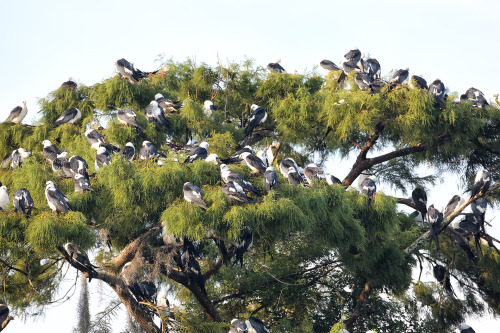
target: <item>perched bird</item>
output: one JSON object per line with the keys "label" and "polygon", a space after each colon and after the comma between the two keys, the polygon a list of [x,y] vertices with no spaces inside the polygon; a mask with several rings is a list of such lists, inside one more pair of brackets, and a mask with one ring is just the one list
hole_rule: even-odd
{"label": "perched bird", "polygon": [[427,213],[426,218],[428,222],[430,233],[429,244],[429,248],[431,245],[433,240],[435,240],[437,248],[439,249],[439,243],[438,239],[441,223],[444,219],[443,214],[443,209],[441,206],[432,204],[434,205],[429,206]]}
{"label": "perched bird", "polygon": [[440,79],[435,79],[429,86],[429,93],[433,96],[436,103],[438,103],[444,98],[445,94],[445,87],[443,83]]}
{"label": "perched bird", "polygon": [[245,136],[246,138],[250,136],[254,130],[259,124],[264,123],[267,118],[267,113],[265,109],[255,104],[253,104],[250,109],[251,109],[251,113],[249,117],[247,125],[245,128]]}
{"label": "perched bird", "polygon": [[9,196],[7,192],[7,187],[5,186],[1,186],[0,189],[0,208],[1,210],[5,210],[7,209],[10,202]]}
{"label": "perched bird", "polygon": [[403,68],[405,69],[400,69],[394,72],[389,82],[394,85],[399,84],[401,85],[407,79],[409,75],[409,69],[407,68]]}
{"label": "perched bird", "polygon": [[145,115],[149,122],[151,122],[157,126],[158,129],[162,126],[167,129],[170,129],[170,125],[168,120],[165,116],[165,114],[162,108],[161,108],[156,100],[154,100],[150,102],[150,104],[146,107],[145,111]]}
{"label": "perched bird", "polygon": [[269,331],[262,320],[256,317],[250,316],[245,322],[248,328],[248,332],[251,333],[269,333]]}
{"label": "perched bird", "polygon": [[56,119],[56,120],[52,125],[51,127],[54,128],[62,124],[73,124],[79,120],[82,116],[82,115],[79,109],[75,108],[71,108],[69,109],[64,111],[60,117]]}
{"label": "perched bird", "polygon": [[426,90],[430,89],[429,88],[427,84],[427,82],[422,76],[416,75],[412,75],[410,81],[410,85],[409,83],[410,88],[415,89],[413,88],[418,88]]}
{"label": "perched bird", "polygon": [[165,318],[170,316],[172,312],[170,310],[170,304],[167,298],[167,293],[165,290],[161,290],[158,294],[156,300],[156,305],[158,308],[162,318],[162,322],[161,325],[162,327],[161,332],[165,332],[163,320],[164,322]]}
{"label": "perched bird", "polygon": [[264,173],[263,182],[264,180],[264,186],[266,190],[266,191],[275,190],[278,182],[278,178],[273,166],[269,166]]}
{"label": "perched bird", "polygon": [[325,178],[324,171],[323,169],[317,166],[313,163],[309,163],[304,169],[304,174],[310,185],[313,179],[323,179]]}
{"label": "perched bird", "polygon": [[212,114],[216,109],[216,108],[211,100],[205,100],[203,108],[205,116],[210,117]]}
{"label": "perched bird", "polygon": [[20,105],[11,110],[8,117],[7,116],[6,122],[11,122],[17,124],[22,122],[26,115],[28,110],[27,111],[26,101],[22,101]]}
{"label": "perched bird", "polygon": [[118,153],[130,161],[133,161],[135,157],[135,148],[133,144],[134,143],[128,142],[127,143],[123,149]]}
{"label": "perched bird", "polygon": [[355,62],[353,60],[349,60],[342,62],[342,64],[343,72],[348,74],[352,72],[353,71],[358,71],[359,69],[357,65],[357,62]]}
{"label": "perched bird", "polygon": [[291,166],[292,167],[289,167],[287,174],[287,179],[290,184],[294,187],[295,187],[298,185],[305,183],[304,180],[300,174],[295,167]]}
{"label": "perched bird", "polygon": [[143,141],[142,145],[139,151],[139,158],[142,160],[153,159],[157,157],[157,151],[155,146],[150,141],[144,140],[146,141]]}
{"label": "perched bird", "polygon": [[462,197],[458,195],[454,195],[450,200],[447,205],[444,212],[444,218],[448,217],[450,214],[454,212],[456,208],[462,205],[465,201]]}
{"label": "perched bird", "polygon": [[223,187],[222,186],[222,191],[228,198],[230,202],[239,201],[245,203],[249,203],[253,202],[246,194],[241,186],[236,183],[232,182],[234,181],[230,181],[226,183],[225,183]]}
{"label": "perched bird", "polygon": [[436,279],[444,288],[446,290],[451,293],[453,293],[453,291],[450,280],[450,276],[447,272],[447,268],[439,264],[436,264],[433,268],[433,274]]}
{"label": "perched bird", "polygon": [[471,101],[473,106],[484,108],[485,106],[489,105],[483,93],[479,90],[475,88],[472,87],[467,90],[465,94],[460,97],[460,101],[466,100]]}
{"label": "perched bird", "polygon": [[412,200],[416,208],[421,214],[422,218],[426,218],[425,217],[427,213],[427,197],[426,193],[423,188],[417,187],[412,192]]}
{"label": "perched bird", "polygon": [[252,171],[254,173],[259,173],[259,172],[263,174],[266,170],[267,167],[262,160],[258,157],[250,153],[246,152],[245,152],[240,155],[240,156],[246,164]]}
{"label": "perched bird", "polygon": [[352,61],[355,65],[356,64],[361,60],[361,55],[362,57],[360,50],[356,47],[352,46],[350,49],[344,56],[348,61]]}
{"label": "perched bird", "polygon": [[273,73],[286,73],[286,71],[280,64],[281,60],[279,59],[272,63],[272,62],[267,65],[267,69]]}
{"label": "perched bird", "polygon": [[183,186],[184,199],[189,202],[197,205],[203,209],[203,210],[207,210],[208,208],[202,198],[202,193],[199,187],[190,182],[186,182]]}
{"label": "perched bird", "polygon": [[189,152],[187,157],[184,162],[185,163],[191,163],[199,159],[206,159],[208,156],[208,151],[209,145],[207,142],[203,142],[199,144],[199,146],[193,149]]}
{"label": "perched bird", "polygon": [[268,158],[264,152],[265,151],[260,150],[258,152],[257,150],[256,156],[262,161],[266,168],[270,166],[270,164]]}
{"label": "perched bird", "polygon": [[320,62],[320,66],[325,69],[329,71],[338,71],[342,69],[338,66],[333,62],[329,60],[325,59]]}
{"label": "perched bird", "polygon": [[237,246],[236,252],[235,259],[232,266],[233,266],[239,261],[242,268],[243,264],[243,256],[253,244],[253,236],[249,229],[245,227],[240,235],[240,238],[238,243]]}
{"label": "perched bird", "polygon": [[12,169],[16,169],[21,166],[25,159],[31,156],[32,152],[29,150],[23,148],[19,148],[7,154],[2,161],[0,167],[9,167],[9,165]]}
{"label": "perched bird", "polygon": [[66,152],[62,152],[62,153],[57,155],[56,159],[53,160],[51,166],[52,166],[52,170],[57,173],[59,171],[63,170],[63,166],[65,161],[66,163],[68,153]]}
{"label": "perched bird", "polygon": [[[9,309],[6,305],[2,304],[0,304],[0,327],[1,327],[3,323],[7,320],[7,318],[9,315]],[[237,332],[241,332],[239,331],[234,331]]]}
{"label": "perched bird", "polygon": [[69,158],[69,160],[70,166],[74,173],[77,173],[80,168],[80,162],[82,163],[84,168],[87,169],[89,167],[87,162],[81,157],[77,155],[74,155]]}
{"label": "perched bird", "polygon": [[355,77],[355,82],[361,90],[373,92],[372,90],[372,86],[371,85],[373,81],[373,78],[367,74],[363,73],[357,73]]}
{"label": "perched bird", "polygon": [[284,176],[282,177],[286,178],[288,177],[288,173],[290,169],[290,167],[293,167],[297,172],[298,173],[299,171],[297,163],[291,158],[285,158],[280,164],[280,173]]}
{"label": "perched bird", "polygon": [[372,81],[371,86],[373,92],[378,92],[387,84],[381,79],[377,78]]}
{"label": "perched bird", "polygon": [[178,102],[174,102],[171,100],[164,97],[161,93],[157,93],[155,96],[155,100],[157,101],[159,106],[163,109],[166,114],[166,112],[171,113],[177,111],[181,106]]}
{"label": "perched bird", "polygon": [[85,133],[85,136],[91,145],[92,148],[97,150],[100,146],[100,144],[105,144],[104,137],[99,132],[94,129],[87,129]]}
{"label": "perched bird", "polygon": [[326,180],[328,185],[340,184],[341,186],[342,182],[338,178],[330,174],[327,174],[325,177]]}
{"label": "perched bird", "polygon": [[118,121],[128,126],[135,127],[136,131],[143,130],[145,129],[137,123],[137,116],[135,112],[131,109],[125,108],[127,109],[118,110],[117,113],[117,117]]}
{"label": "perched bird", "polygon": [[89,191],[94,191],[91,187],[89,178],[84,176],[84,175],[77,173],[74,177],[75,185],[74,183],[75,191],[76,192],[78,192],[83,193]]}
{"label": "perched bird", "polygon": [[471,203],[471,209],[473,213],[476,218],[481,230],[485,233],[485,226],[484,228],[485,218],[485,214],[487,207],[487,201],[483,198],[479,198],[477,199]]}
{"label": "perched bird", "polygon": [[46,184],[45,194],[48,204],[49,208],[51,209],[53,213],[57,214],[57,211],[61,212],[65,214],[71,209],[69,205],[69,201],[59,189],[57,189],[52,181],[47,181]]}
{"label": "perched bird", "polygon": [[476,196],[477,194],[484,195],[488,190],[492,182],[492,180],[491,173],[487,170],[482,170],[477,173],[470,191],[471,193],[471,198]]}
{"label": "perched bird", "polygon": [[475,261],[476,258],[470,247],[467,234],[471,234],[475,237],[476,249],[481,253],[480,234],[480,228],[476,218],[472,215],[464,215],[462,214],[455,218],[450,225],[453,230],[467,238],[467,243],[462,238],[458,236],[454,233],[450,233],[452,238],[458,245],[461,248],[465,251],[470,261]]}
{"label": "perched bird", "polygon": [[252,149],[251,146],[247,145],[241,149],[236,152],[230,157],[227,159],[220,160],[224,163],[227,164],[239,163],[243,161],[243,160],[241,157],[242,154],[246,152],[251,153],[252,153]]}
{"label": "perched bird", "polygon": [[13,197],[13,204],[15,208],[15,212],[20,211],[24,214],[26,218],[30,218],[31,212],[34,207],[34,202],[28,190],[24,188],[22,188],[15,191]]}
{"label": "perched bird", "polygon": [[362,193],[366,194],[368,198],[368,204],[370,204],[373,198],[373,196],[376,192],[376,185],[375,181],[376,177],[374,175],[368,176],[366,175],[362,175],[365,177],[360,177],[359,181],[358,182],[358,187],[361,192]]}
{"label": "perched bird", "polygon": [[460,324],[459,327],[460,333],[475,333],[475,330],[471,327],[468,325],[464,323]]}
{"label": "perched bird", "polygon": [[221,164],[220,167],[221,173],[221,177],[224,182],[227,183],[231,181],[236,185],[236,184],[243,188],[244,191],[251,193],[256,196],[260,196],[261,194],[259,189],[257,188],[238,173],[232,170],[225,164]]}
{"label": "perched bird", "polygon": [[492,98],[490,99],[490,103],[492,107],[499,109],[500,109],[500,102],[498,98],[499,94],[493,94]]}
{"label": "perched bird", "polygon": [[276,154],[277,156],[277,152],[279,145],[279,144],[275,142],[274,142],[266,148],[266,156],[268,161],[268,165],[271,166],[275,159]]}
{"label": "perched bird", "polygon": [[372,79],[380,78],[381,71],[381,67],[379,62],[375,59],[374,58],[370,58],[363,62],[362,71],[366,74]]}
{"label": "perched bird", "polygon": [[220,165],[220,160],[217,154],[210,154],[205,158],[205,162],[210,162],[215,164],[216,165]]}
{"label": "perched bird", "polygon": [[60,86],[60,88],[71,89],[75,90],[77,87],[78,86],[76,81],[71,77],[69,77],[67,81],[63,82]]}
{"label": "perched bird", "polygon": [[231,322],[230,330],[229,333],[248,333],[248,328],[246,324],[242,321],[235,318]]}
{"label": "perched bird", "polygon": [[88,273],[89,282],[91,282],[92,278],[97,276],[98,272],[94,269],[98,267],[91,263],[86,253],[80,250],[79,247],[71,243],[67,243],[63,246],[68,255],[70,259],[69,261],[71,265],[80,271]]}
{"label": "perched bird", "polygon": [[61,154],[61,151],[54,145],[48,140],[45,140],[42,142],[44,146],[43,151],[45,158],[51,162],[52,162],[56,159],[58,154]]}
{"label": "perched bird", "polygon": [[151,74],[153,74],[157,73],[157,71],[151,72],[144,72],[138,69],[136,69],[134,65],[125,59],[121,58],[115,62],[115,65],[118,71],[121,75],[123,77],[124,77],[134,84],[137,84],[139,80],[145,78]]}
{"label": "perched bird", "polygon": [[157,290],[155,284],[149,281],[139,281],[137,274],[132,268],[129,268],[132,262],[127,262],[124,266],[122,270],[122,275],[127,285],[127,286],[138,302],[142,302],[147,301],[151,303],[155,304],[155,297]]}

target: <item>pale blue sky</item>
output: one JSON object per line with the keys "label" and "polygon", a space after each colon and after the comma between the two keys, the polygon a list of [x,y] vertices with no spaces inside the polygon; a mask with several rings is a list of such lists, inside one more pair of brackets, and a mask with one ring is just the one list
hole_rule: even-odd
{"label": "pale blue sky", "polygon": [[[408,66],[411,74],[421,74],[429,81],[439,77],[450,90],[462,93],[471,86],[483,91],[487,97],[500,92],[499,30],[498,23],[500,4],[496,1],[350,1],[338,2],[316,1],[126,1],[89,0],[85,1],[29,1],[18,0],[0,2],[0,29],[2,76],[0,95],[0,121],[4,120],[10,111],[23,100],[27,101],[29,112],[23,123],[31,123],[39,109],[37,101],[56,88],[70,76],[86,85],[92,85],[115,74],[114,60],[124,57],[146,72],[159,66],[155,60],[160,53],[179,61],[196,56],[197,61],[215,65],[218,55],[223,60],[240,61],[247,57],[256,59],[257,64],[266,66],[268,62],[280,58],[283,66],[288,72],[310,70],[324,58],[339,62],[350,46],[357,46],[361,51],[378,59],[384,76],[391,70]],[[50,319],[60,313],[65,305],[47,313],[45,324],[37,322],[37,331],[53,331],[55,322]],[[9,331],[18,332],[29,329],[18,320],[12,322]],[[59,322],[57,331],[68,332],[73,323]],[[474,326],[477,333],[488,330]]]}

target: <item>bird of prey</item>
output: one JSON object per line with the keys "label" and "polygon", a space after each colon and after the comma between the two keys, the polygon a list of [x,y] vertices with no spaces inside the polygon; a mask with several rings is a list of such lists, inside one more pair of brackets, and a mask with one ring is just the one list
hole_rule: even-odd
{"label": "bird of prey", "polygon": [[88,129],[87,131],[86,129],[85,136],[87,140],[88,140],[91,145],[92,148],[97,150],[100,146],[100,144],[105,144],[104,137],[99,132],[94,129]]}
{"label": "bird of prey", "polygon": [[186,182],[183,186],[183,189],[184,199],[189,202],[197,205],[203,209],[203,210],[207,210],[208,208],[202,198],[202,193],[199,187],[190,182]]}
{"label": "bird of prey", "polygon": [[304,183],[304,180],[301,175],[294,166],[290,166],[287,173],[287,179],[290,184],[294,187],[296,187],[296,186]]}
{"label": "bird of prey", "polygon": [[478,199],[472,202],[471,204],[471,208],[473,213],[477,220],[481,230],[485,233],[485,226],[484,228],[485,218],[485,214],[487,207],[487,201],[483,198],[478,198]]}
{"label": "bird of prey", "polygon": [[235,201],[239,201],[245,203],[249,203],[253,202],[246,194],[241,186],[236,183],[232,182],[234,181],[230,181],[226,183],[225,183],[223,187],[222,186],[222,191],[228,198],[231,203]]}
{"label": "bird of prey", "polygon": [[69,77],[67,81],[63,82],[60,87],[61,88],[73,89],[73,90],[77,89],[77,82],[71,77]]}
{"label": "bird of prey", "polygon": [[427,84],[427,82],[422,76],[416,75],[412,75],[410,81],[410,85],[409,83],[410,88],[418,88],[428,90],[429,88]]}
{"label": "bird of prey", "polygon": [[348,74],[352,72],[353,71],[358,71],[359,69],[357,65],[357,62],[355,62],[353,60],[349,60],[342,62],[342,64],[343,72]]}
{"label": "bird of prey", "polygon": [[189,152],[187,157],[184,162],[185,163],[191,163],[199,159],[206,159],[208,156],[208,151],[209,145],[207,142],[203,142],[199,144],[199,146],[193,149]]}
{"label": "bird of prey", "polygon": [[445,94],[445,87],[443,83],[440,79],[435,79],[429,86],[429,93],[434,97],[435,103],[438,103],[444,98]]}
{"label": "bird of prey", "polygon": [[149,122],[153,123],[159,130],[161,126],[162,126],[168,129],[170,126],[169,122],[165,116],[165,114],[162,108],[161,108],[156,100],[154,100],[150,102],[150,104],[146,107],[145,111],[145,115]]}
{"label": "bird of prey", "polygon": [[154,283],[147,281],[142,282],[138,280],[137,274],[131,267],[131,262],[127,262],[124,266],[122,270],[122,275],[127,285],[127,286],[138,302],[147,301],[154,304],[155,302],[155,297],[157,289]]}
{"label": "bird of prey", "polygon": [[475,261],[475,256],[472,252],[469,245],[469,235],[473,235],[475,240],[475,245],[478,253],[481,253],[481,249],[480,234],[481,228],[475,216],[471,214],[465,215],[460,215],[452,221],[450,225],[453,230],[464,236],[468,240],[465,242],[459,237],[453,233],[451,233],[451,236],[457,243],[466,253],[471,261]]}
{"label": "bird of prey", "polygon": [[253,244],[253,236],[249,229],[245,228],[240,235],[239,242],[238,241],[236,252],[235,259],[232,266],[233,266],[239,261],[242,268],[243,264],[243,256]]}
{"label": "bird of prey", "polygon": [[264,164],[266,168],[270,166],[269,160],[265,153],[261,150],[259,150],[258,152],[257,150],[256,156],[259,157]]}
{"label": "bird of prey", "polygon": [[74,155],[69,158],[69,160],[70,166],[73,172],[76,173],[77,173],[80,168],[80,162],[83,163],[84,168],[87,169],[89,167],[87,162],[81,157],[77,155]]}
{"label": "bird of prey", "polygon": [[498,98],[499,96],[499,94],[493,94],[491,99],[490,100],[491,106],[495,108],[500,109],[500,102]]}
{"label": "bird of prey", "polygon": [[427,197],[426,193],[422,188],[418,187],[412,191],[412,200],[416,208],[421,214],[422,218],[426,217],[427,211]]}
{"label": "bird of prey", "polygon": [[356,64],[361,60],[361,55],[362,57],[360,50],[356,47],[351,47],[350,49],[344,56],[348,61],[352,61],[355,65]]}
{"label": "bird of prey", "polygon": [[153,159],[157,157],[157,151],[155,146],[150,141],[144,140],[146,141],[143,141],[142,145],[139,151],[139,158],[142,160]]}
{"label": "bird of prey", "polygon": [[236,184],[243,188],[244,191],[251,193],[256,196],[260,196],[261,194],[259,189],[257,188],[238,173],[232,170],[225,164],[221,164],[220,167],[221,173],[221,177],[226,184],[231,181]]}
{"label": "bird of prey", "polygon": [[245,322],[248,328],[249,333],[269,333],[269,331],[262,320],[261,319],[256,317],[250,316]]}
{"label": "bird of prey", "polygon": [[130,161],[133,161],[135,157],[135,148],[133,144],[134,143],[128,142],[127,143],[123,149],[118,153]]}
{"label": "bird of prey", "polygon": [[274,63],[272,62],[267,65],[267,69],[271,72],[274,73],[286,73],[286,71],[280,64],[281,60],[279,59],[274,62]]}
{"label": "bird of prey", "polygon": [[205,162],[214,163],[215,165],[219,165],[220,164],[220,160],[217,154],[210,154],[205,158]]}
{"label": "bird of prey", "polygon": [[22,188],[15,191],[13,197],[13,204],[15,208],[15,212],[20,211],[24,214],[26,218],[30,218],[31,212],[34,207],[34,203],[29,191],[26,188]]}
{"label": "bird of prey", "polygon": [[484,195],[488,190],[492,182],[491,173],[487,170],[482,170],[477,173],[470,191],[471,191],[471,198],[477,195],[477,194]]}
{"label": "bird of prey", "polygon": [[263,174],[266,170],[267,167],[262,160],[258,157],[250,153],[246,152],[245,152],[240,155],[240,156],[246,164],[252,171],[254,173],[259,173],[259,172]]}
{"label": "bird of prey", "polygon": [[230,330],[229,333],[248,333],[248,328],[244,321],[234,318],[231,322]]}
{"label": "bird of prey", "polygon": [[267,119],[267,113],[265,109],[255,104],[253,104],[250,109],[251,109],[251,113],[246,127],[245,128],[245,137],[249,137],[257,126],[262,123]]}
{"label": "bird of prey", "polygon": [[471,327],[468,325],[464,323],[460,324],[459,327],[460,333],[475,333],[475,330]]}
{"label": "bird of prey", "polygon": [[436,279],[444,288],[446,290],[451,293],[453,293],[453,291],[450,280],[450,275],[446,274],[447,270],[446,267],[443,266],[439,264],[436,264],[433,268],[433,274]]}
{"label": "bird of prey", "polygon": [[252,150],[250,145],[247,145],[243,147],[243,148],[236,152],[231,156],[227,159],[220,160],[224,163],[227,164],[239,163],[243,161],[243,160],[241,157],[242,154],[246,152],[251,153],[252,153]]}
{"label": "bird of prey", "polygon": [[409,75],[409,69],[407,68],[403,68],[405,69],[400,69],[395,72],[394,73],[391,78],[389,82],[394,85],[399,84],[401,85],[407,79]]}
{"label": "bird of prey", "polygon": [[136,84],[142,79],[145,78],[151,74],[156,74],[157,72],[158,71],[148,72],[144,72],[138,69],[136,69],[134,65],[125,59],[121,58],[115,62],[115,65],[118,71],[121,75],[123,77],[124,77],[130,81],[131,83]]}
{"label": "bird of prey", "polygon": [[433,240],[435,240],[437,248],[439,249],[439,243],[438,239],[441,223],[444,219],[443,214],[443,209],[441,206],[433,204],[434,205],[429,206],[427,213],[426,218],[428,222],[430,233],[429,244],[429,248],[431,245]]}
{"label": "bird of prey", "polygon": [[96,270],[97,266],[93,265],[90,261],[86,253],[81,251],[79,247],[71,243],[67,243],[63,246],[68,255],[70,259],[70,264],[74,267],[80,271],[88,273],[89,282],[91,282],[92,278],[97,276],[98,274]]}
{"label": "bird of prey", "polygon": [[375,181],[376,177],[373,175],[369,176],[363,175],[366,177],[360,177],[358,184],[359,189],[362,193],[366,194],[368,198],[367,201],[369,205],[372,202],[373,196],[376,192],[376,185]]}
{"label": "bird of prey", "polygon": [[333,62],[329,60],[325,59],[320,62],[320,66],[325,69],[329,71],[338,71],[342,69],[338,66]]}
{"label": "bird of prey", "polygon": [[367,74],[365,73],[357,73],[355,77],[355,82],[361,90],[373,92],[372,87],[373,78]]}
{"label": "bird of prey", "polygon": [[48,204],[49,208],[51,209],[53,213],[57,214],[57,211],[61,212],[65,214],[71,209],[69,205],[69,201],[59,189],[57,189],[52,181],[47,181],[46,184],[45,194]]}
{"label": "bird of prey", "polygon": [[273,166],[269,166],[264,173],[263,182],[264,180],[264,186],[267,192],[268,191],[276,189],[277,184],[278,182],[278,178]]}
{"label": "bird of prey", "polygon": [[73,124],[79,120],[82,116],[82,115],[79,109],[75,108],[71,108],[69,109],[64,111],[59,118],[57,118],[55,122],[52,124],[52,128],[54,128],[62,124]]}
{"label": "bird of prey", "polygon": [[7,209],[10,202],[9,196],[7,192],[7,187],[5,186],[1,186],[0,189],[0,208],[1,210],[5,210]]}
{"label": "bird of prey", "polygon": [[13,109],[11,111],[9,115],[6,120],[6,122],[11,122],[17,124],[22,122],[26,115],[28,110],[27,111],[26,101],[21,101],[21,105],[17,106]]}
{"label": "bird of prey", "polygon": [[484,95],[481,91],[475,88],[472,87],[467,90],[465,94],[460,97],[460,101],[466,100],[471,101],[473,106],[479,107],[483,108],[489,104]]}
{"label": "bird of prey", "polygon": [[444,214],[444,218],[448,217],[450,214],[454,212],[456,208],[463,204],[465,201],[462,197],[458,195],[454,195],[450,200],[445,208]]}
{"label": "bird of prey", "polygon": [[313,163],[309,163],[304,169],[304,174],[310,185],[313,179],[321,179],[325,178],[323,169],[317,166]]}
{"label": "bird of prey", "polygon": [[287,178],[288,176],[289,168],[292,167],[297,171],[297,174],[299,171],[298,166],[295,161],[291,158],[285,158],[280,164],[280,173],[284,176],[282,177]]}
{"label": "bird of prey", "polygon": [[381,68],[380,64],[377,60],[373,58],[370,58],[363,62],[362,69],[363,73],[367,74],[371,79],[373,79],[380,78]]}
{"label": "bird of prey", "polygon": [[94,191],[91,187],[89,178],[79,173],[78,173],[74,175],[75,187],[75,192],[78,192],[83,193],[89,191]]}
{"label": "bird of prey", "polygon": [[342,182],[338,178],[330,174],[327,174],[325,177],[328,185],[340,184],[341,186]]}
{"label": "bird of prey", "polygon": [[204,103],[203,109],[205,116],[210,117],[212,114],[216,109],[213,102],[210,100],[206,100]]}
{"label": "bird of prey", "polygon": [[145,129],[137,123],[137,116],[135,112],[131,109],[127,108],[126,109],[118,110],[117,113],[117,117],[118,121],[128,126],[135,127],[136,131],[143,130]]}
{"label": "bird of prey", "polygon": [[59,172],[57,171],[63,170],[64,165],[65,164],[63,163],[68,161],[67,158],[68,153],[66,152],[62,152],[62,153],[57,155],[56,160],[55,158],[52,162],[52,170],[55,172]]}
{"label": "bird of prey", "polygon": [[48,140],[45,140],[42,142],[44,146],[43,151],[45,158],[51,162],[53,162],[57,157],[57,155],[61,154],[61,151],[54,145]]}
{"label": "bird of prey", "polygon": [[12,169],[16,169],[21,166],[25,159],[31,156],[32,152],[31,151],[24,148],[19,148],[7,154],[2,161],[0,167],[9,167],[9,164]]}
{"label": "bird of prey", "polygon": [[178,103],[180,102],[175,102],[171,100],[164,97],[161,93],[157,93],[154,98],[158,103],[158,105],[164,110],[165,114],[166,112],[171,113],[177,111],[181,106],[182,105]]}

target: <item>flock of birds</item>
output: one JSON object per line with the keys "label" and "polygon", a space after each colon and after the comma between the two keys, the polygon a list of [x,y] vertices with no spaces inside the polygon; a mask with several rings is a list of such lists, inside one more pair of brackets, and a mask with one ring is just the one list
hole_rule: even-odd
{"label": "flock of birds", "polygon": [[[228,165],[237,163],[247,165],[254,175],[261,174],[266,193],[277,188],[278,177],[273,166],[277,145],[273,143],[264,151],[254,152],[249,144],[227,159],[221,159],[215,154],[209,154],[209,143],[201,142],[198,146],[188,152],[184,164],[200,160],[219,165],[221,177],[224,183],[222,190],[230,202],[253,203],[264,193],[240,174],[230,169]],[[355,82],[364,91],[376,92],[387,84],[393,87],[405,84],[410,73],[407,68],[395,71],[387,83],[380,78],[380,63],[374,58],[363,60],[361,52],[354,47],[346,55],[341,68],[329,60],[320,61],[320,66],[329,71],[341,71],[339,81],[352,71],[356,71]],[[48,140],[43,140],[43,153],[55,173],[74,179],[75,192],[93,191],[88,172],[89,164],[77,154],[69,157]],[[412,199],[421,221],[427,220],[430,231],[430,245],[434,239],[439,248],[438,237],[442,221],[465,201],[458,194],[452,198],[445,209],[435,204],[427,207],[427,197],[424,189],[418,188],[412,192]],[[450,224],[457,234],[451,234],[457,243],[468,252],[469,258],[475,257],[459,235],[465,237],[474,236],[479,251],[481,236],[485,237],[484,220],[487,203],[482,197],[471,203],[473,214],[461,214]],[[312,163],[301,169],[292,158],[284,158],[279,165],[279,171],[291,186],[312,187],[315,181],[326,181],[329,185],[342,184],[338,178]],[[119,151],[107,143],[99,131],[89,128],[85,133],[85,137],[96,152],[94,164],[96,172],[112,162],[111,155],[115,153],[130,161],[136,160],[136,149],[130,141]],[[168,115],[181,109],[181,104],[165,98],[159,92],[144,111],[146,118],[160,130],[170,129]],[[139,280],[136,269],[128,269],[131,263],[126,263],[121,273],[133,296],[139,301],[155,302],[156,287],[153,282]],[[70,264],[80,271],[87,272],[89,281],[99,273],[86,254],[73,244],[67,242],[64,246]],[[71,211],[69,200],[51,181],[47,181],[45,192],[47,203],[52,212],[65,214]],[[413,75],[409,82],[409,86],[428,90],[437,103],[447,98],[445,86],[438,78],[429,85],[421,76]],[[195,281],[201,277],[201,269],[193,254],[193,244],[186,240],[180,254],[179,267],[195,276]],[[115,64],[120,75],[134,84],[156,72],[143,72],[125,59],[119,59]],[[16,212],[20,211],[29,219],[34,203],[28,190],[22,187],[13,193],[12,202]],[[232,319],[230,332],[269,332],[261,320],[252,316],[244,322],[238,319]],[[244,131],[245,139],[249,138],[257,127],[266,121],[268,114],[264,108],[254,104]],[[183,195],[185,200],[205,210],[209,209],[203,198],[200,187],[187,181],[183,186]],[[5,155],[0,167],[19,168],[32,152],[23,148],[19,148]],[[376,193],[376,179],[374,175],[362,174],[358,181],[358,190],[366,196],[369,205]],[[156,160],[160,166],[163,162],[154,144],[145,139],[137,154],[140,160]],[[471,197],[487,191],[492,181],[490,172],[484,170],[477,175],[471,190]],[[237,262],[243,263],[243,254],[251,247],[253,238],[248,228],[243,228],[233,264]],[[137,115],[133,110],[125,108],[117,111],[116,115],[119,122],[140,131],[144,129],[137,121]],[[76,107],[67,110],[52,124],[52,128],[65,124],[74,124],[83,116]],[[460,99],[464,101],[471,101],[474,106],[485,107],[488,103],[481,92],[471,87]],[[19,125],[28,112],[24,102],[9,113],[7,121]],[[10,202],[7,188],[0,183],[0,209],[5,210],[9,208]],[[179,240],[164,227],[162,234],[165,244],[175,244]],[[278,61],[267,66],[270,71],[276,73],[287,73]],[[163,291],[158,294],[155,304],[168,306],[167,294]],[[203,109],[208,117],[216,109],[212,101],[205,101]],[[77,89],[77,83],[71,78],[60,86],[67,89]],[[4,305],[0,305],[0,323],[9,309]],[[474,331],[464,324],[460,328],[462,333]],[[221,240],[218,244],[222,254],[228,253]],[[491,105],[498,106],[498,95],[495,95]],[[437,277],[442,269],[436,268]],[[204,282],[200,281],[200,287],[204,288]]]}

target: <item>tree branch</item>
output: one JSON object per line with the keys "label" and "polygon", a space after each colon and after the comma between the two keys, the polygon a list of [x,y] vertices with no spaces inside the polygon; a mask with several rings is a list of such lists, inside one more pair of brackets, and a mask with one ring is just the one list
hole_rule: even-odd
{"label": "tree branch", "polygon": [[363,311],[364,307],[366,303],[367,297],[371,290],[371,289],[368,283],[365,283],[364,289],[362,291],[359,297],[355,308],[354,309],[353,313],[351,315],[348,319],[344,320],[344,323],[347,329],[350,329],[357,319],[359,318]]}

